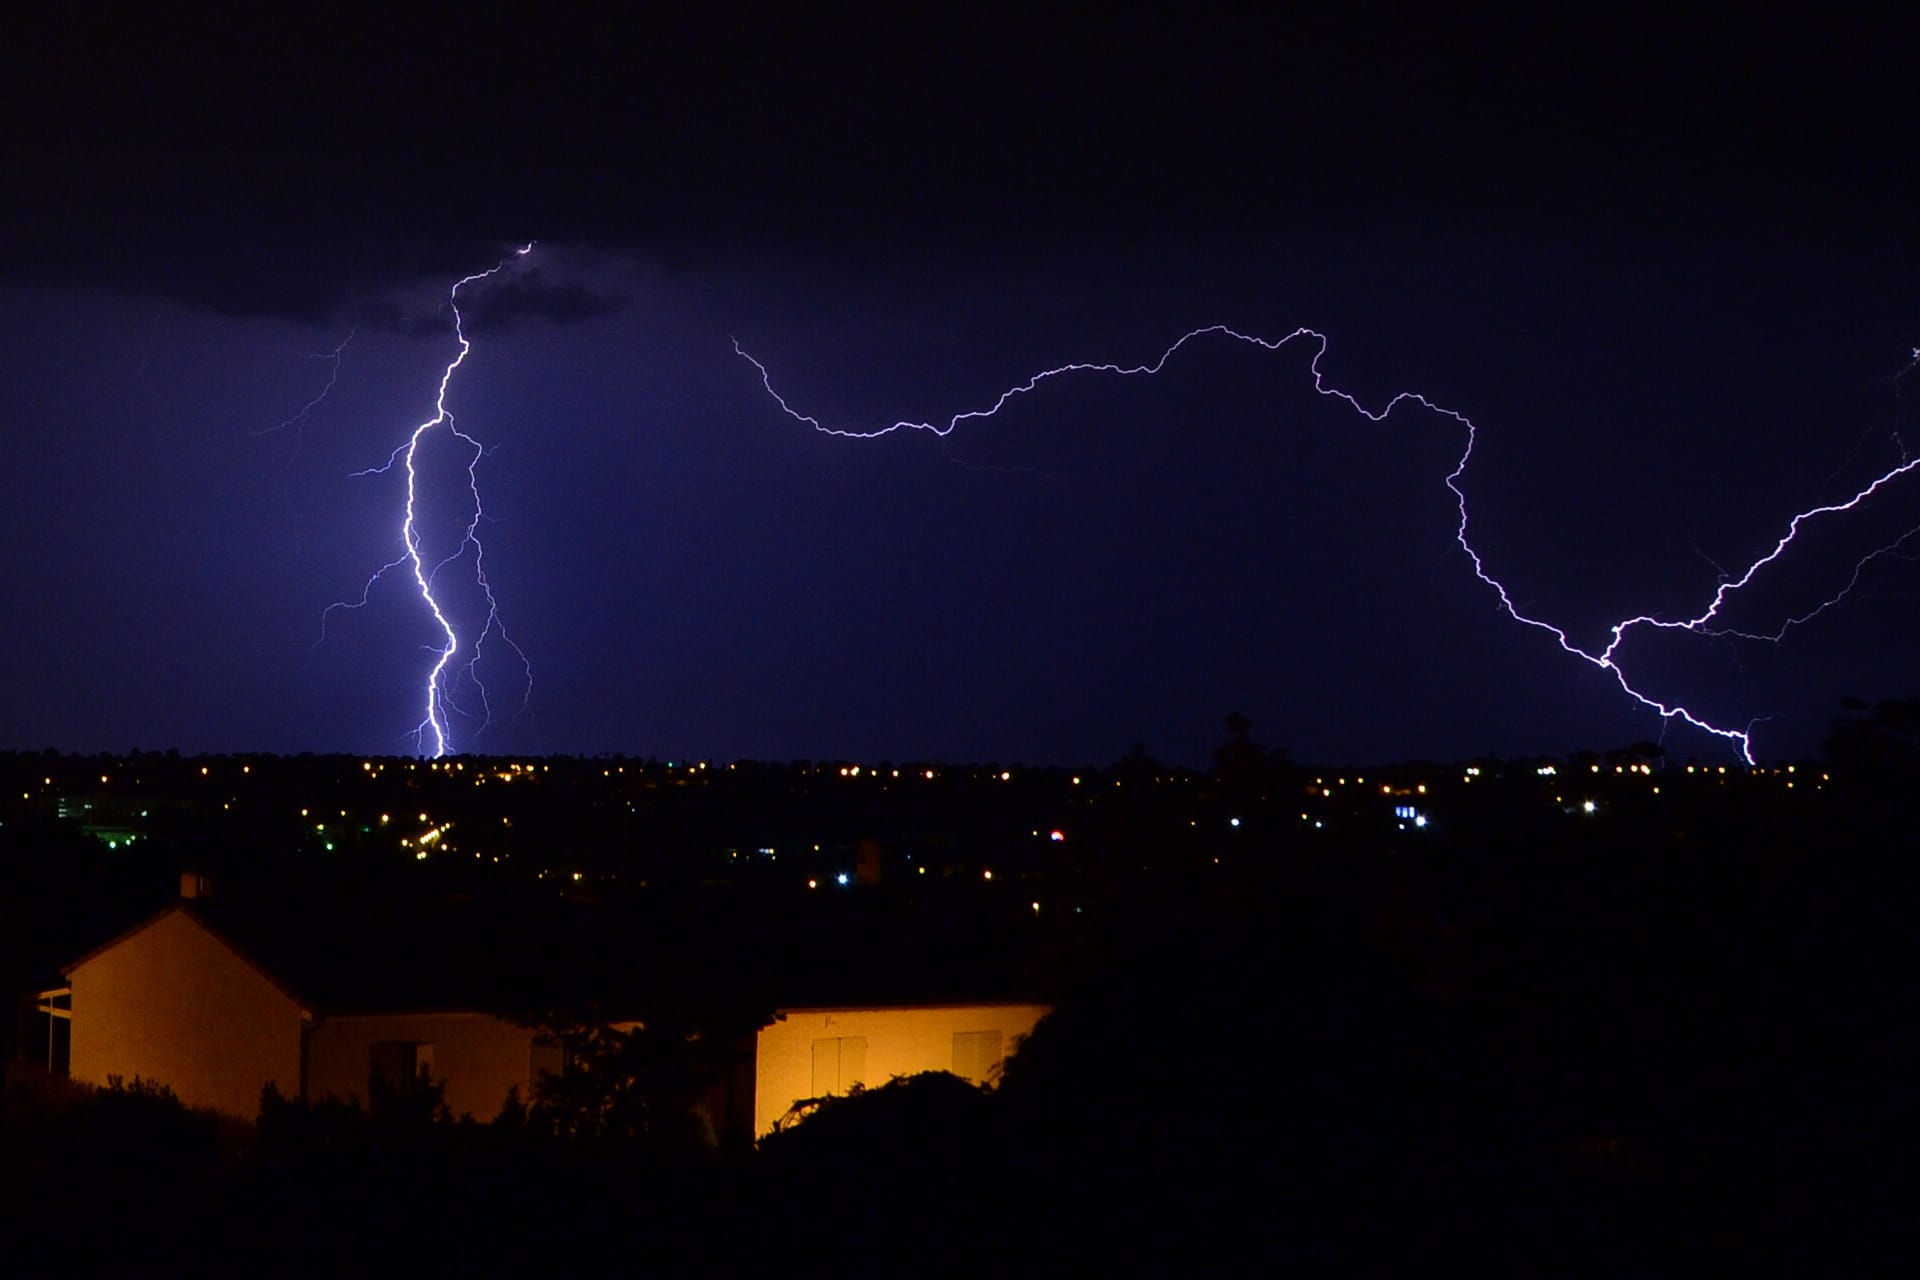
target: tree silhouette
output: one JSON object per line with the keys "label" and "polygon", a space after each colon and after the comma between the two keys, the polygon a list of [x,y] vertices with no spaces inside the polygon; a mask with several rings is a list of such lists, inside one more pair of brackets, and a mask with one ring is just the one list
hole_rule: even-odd
{"label": "tree silhouette", "polygon": [[1833,766],[1851,773],[1875,775],[1920,772],[1920,698],[1884,699],[1870,707],[1861,699],[1850,697],[1842,701],[1842,714],[1836,717],[1824,742],[1827,759]]}
{"label": "tree silhouette", "polygon": [[1287,772],[1292,765],[1288,754],[1283,748],[1269,751],[1252,738],[1253,720],[1235,710],[1224,718],[1226,738],[1214,751],[1214,774],[1217,781],[1228,791],[1255,787]]}

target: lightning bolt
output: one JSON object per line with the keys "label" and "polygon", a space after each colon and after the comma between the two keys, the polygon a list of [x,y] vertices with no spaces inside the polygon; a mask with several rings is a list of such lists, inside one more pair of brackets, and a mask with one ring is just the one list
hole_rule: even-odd
{"label": "lightning bolt", "polygon": [[[517,657],[525,676],[523,708],[531,696],[532,674],[527,657],[506,631],[486,570],[479,526],[484,517],[476,467],[486,451],[480,441],[458,428],[446,404],[450,386],[471,350],[460,307],[460,290],[489,279],[532,251],[530,242],[489,269],[460,278],[447,293],[458,350],[441,373],[431,417],[417,425],[382,464],[352,474],[358,476],[388,474],[397,464],[405,471],[406,495],[399,536],[402,551],[368,577],[357,600],[336,602],[323,612],[323,640],[326,619],[336,609],[358,609],[366,604],[375,585],[390,572],[404,566],[443,640],[430,650],[436,655],[423,686],[423,716],[413,732],[416,746],[438,759],[452,749],[449,711],[466,714],[454,697],[453,686],[460,674],[473,684],[481,700],[481,729],[491,724],[491,699],[476,669],[488,636],[496,636]],[[415,517],[420,479],[417,457],[421,444],[432,432],[443,429],[470,450],[465,466],[471,513],[455,550],[428,566]],[[435,590],[439,574],[470,552],[473,559],[473,579],[485,604],[485,617],[462,664],[454,665],[462,650],[459,630]]]}
{"label": "lightning bolt", "polygon": [[[1044,370],[1001,392],[988,407],[955,413],[943,423],[903,419],[871,429],[833,427],[793,407],[774,387],[769,369],[734,340],[733,350],[757,370],[764,390],[787,416],[826,435],[867,441],[902,431],[924,431],[944,439],[965,424],[995,416],[1010,403],[1055,380],[1083,374],[1139,377],[1157,375],[1174,355],[1196,340],[1217,337],[1274,352],[1299,340],[1315,346],[1310,368],[1314,390],[1321,396],[1340,401],[1369,422],[1381,423],[1403,406],[1414,406],[1458,425],[1464,432],[1463,449],[1444,482],[1454,497],[1458,518],[1454,539],[1467,556],[1475,577],[1492,590],[1506,614],[1515,622],[1546,634],[1566,653],[1608,674],[1628,697],[1662,717],[1662,732],[1676,720],[1730,743],[1748,765],[1756,764],[1752,738],[1757,719],[1740,728],[1714,724],[1681,702],[1665,702],[1633,685],[1618,655],[1631,632],[1642,629],[1679,630],[1701,635],[1774,640],[1842,601],[1858,583],[1869,562],[1898,553],[1920,527],[1860,559],[1849,582],[1816,609],[1790,619],[1773,635],[1736,631],[1718,624],[1727,602],[1785,554],[1805,525],[1853,510],[1920,467],[1920,456],[1904,459],[1844,500],[1818,505],[1792,516],[1773,547],[1737,574],[1723,574],[1705,609],[1688,618],[1667,619],[1644,613],[1612,624],[1607,645],[1596,651],[1581,647],[1559,626],[1523,612],[1469,539],[1469,508],[1463,484],[1480,432],[1469,416],[1416,392],[1399,392],[1375,410],[1328,381],[1321,367],[1330,345],[1327,335],[1305,326],[1274,340],[1215,324],[1187,331],[1149,363],[1128,366],[1109,362],[1074,362]],[[1920,365],[1920,348],[1901,377]]]}
{"label": "lightning bolt", "polygon": [[345,339],[330,351],[311,353],[305,358],[312,360],[323,360],[329,362],[329,373],[325,385],[298,412],[275,425],[257,429],[252,434],[262,435],[275,433],[304,424],[316,408],[329,396],[337,382],[342,360],[346,349],[356,335],[357,330],[350,330]]}
{"label": "lightning bolt", "polygon": [[[345,352],[356,335],[357,330],[350,330],[344,339],[330,351],[309,353],[305,358],[312,361],[327,361],[329,368],[325,385],[294,414],[274,425],[257,428],[250,433],[255,436],[265,436],[293,430],[293,442],[285,464],[286,478],[282,490],[282,497],[290,516],[297,516],[295,493],[296,470],[304,445],[305,425],[314,412],[331,394],[338,381]],[[296,532],[295,547],[297,552],[303,544],[303,538]]]}

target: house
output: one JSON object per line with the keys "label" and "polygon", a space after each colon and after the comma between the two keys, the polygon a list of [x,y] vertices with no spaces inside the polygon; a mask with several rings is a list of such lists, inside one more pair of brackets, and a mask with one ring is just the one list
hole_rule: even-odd
{"label": "house", "polygon": [[216,931],[183,900],[67,965],[70,1033],[69,1075],[84,1082],[103,1086],[116,1077],[164,1083],[189,1105],[247,1117],[257,1112],[263,1087],[271,1084],[287,1097],[304,1094],[305,1040],[316,1018],[313,1007]]}
{"label": "house", "polygon": [[542,1069],[558,1069],[557,1051],[537,1043],[534,1029],[477,1009],[329,1010],[294,990],[209,919],[206,907],[182,899],[66,966],[71,1078],[93,1084],[137,1078],[166,1085],[188,1105],[248,1118],[257,1113],[263,1089],[270,1084],[286,1097],[368,1100],[376,1080],[394,1092],[410,1088],[422,1070],[445,1085],[444,1101],[453,1114],[492,1118],[512,1087],[527,1095]]}
{"label": "house", "polygon": [[[673,976],[681,988],[696,980],[688,971],[639,952],[622,936],[618,946],[567,946],[550,933],[538,947],[521,938],[506,944],[493,926],[462,933],[396,912],[386,924],[346,926],[318,912],[274,923],[247,911],[225,911],[195,891],[67,965],[66,1009],[44,1008],[70,1020],[69,1075],[95,1085],[136,1077],[165,1085],[189,1105],[252,1119],[268,1084],[287,1097],[369,1101],[377,1088],[403,1092],[424,1075],[441,1085],[450,1112],[485,1120],[497,1115],[512,1089],[529,1098],[543,1073],[562,1070],[561,1050],[508,1010],[559,1006],[589,990],[600,1008],[633,995],[616,970],[638,967]],[[1005,1057],[1048,1010],[1033,1003],[912,1003],[888,1000],[777,1009],[752,1039],[751,1061],[704,1103],[716,1127],[763,1136],[810,1101],[902,1075],[945,1069],[982,1084],[994,1080]]]}
{"label": "house", "polygon": [[980,1085],[995,1082],[1005,1058],[1048,1011],[1046,1006],[1027,1003],[782,1009],[757,1035],[754,1059],[754,1137],[764,1137],[808,1102],[830,1095],[844,1095],[857,1086],[880,1085],[897,1076],[947,1070]]}

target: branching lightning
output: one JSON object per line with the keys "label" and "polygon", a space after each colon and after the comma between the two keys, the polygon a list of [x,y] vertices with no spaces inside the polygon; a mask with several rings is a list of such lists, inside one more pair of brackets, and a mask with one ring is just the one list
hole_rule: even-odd
{"label": "branching lightning", "polygon": [[[531,696],[532,674],[526,656],[506,631],[486,570],[479,526],[485,517],[476,470],[485,450],[480,441],[460,430],[446,404],[449,388],[471,349],[460,307],[460,290],[492,277],[532,251],[531,242],[487,270],[467,275],[453,284],[448,295],[458,349],[440,377],[432,416],[415,427],[382,464],[353,474],[357,476],[385,474],[400,464],[406,477],[406,496],[399,534],[401,552],[371,574],[356,600],[336,602],[327,609],[323,619],[337,609],[358,609],[366,604],[374,585],[393,570],[405,566],[422,601],[440,633],[442,643],[429,647],[435,655],[423,689],[423,716],[414,731],[416,746],[438,759],[452,749],[452,732],[447,713],[462,711],[453,694],[457,676],[464,675],[480,697],[482,729],[491,721],[491,701],[476,668],[488,636],[495,636],[516,656],[526,676],[525,699]],[[470,451],[464,468],[472,507],[461,537],[453,551],[429,566],[416,520],[420,476],[417,461],[422,441],[441,428]],[[461,664],[454,663],[462,651],[460,631],[435,589],[440,574],[472,551],[473,579],[484,603],[484,617]]]}
{"label": "branching lightning", "polygon": [[[1465,433],[1463,449],[1443,482],[1453,495],[1458,515],[1454,538],[1468,558],[1475,576],[1496,594],[1501,607],[1513,621],[1546,634],[1568,654],[1608,674],[1630,698],[1660,715],[1664,727],[1677,720],[1730,743],[1748,764],[1755,763],[1752,738],[1756,720],[1738,728],[1712,723],[1683,703],[1662,701],[1632,684],[1619,658],[1629,634],[1639,629],[1678,630],[1700,635],[1775,640],[1841,602],[1858,584],[1868,564],[1884,556],[1901,554],[1907,543],[1920,535],[1919,527],[1859,559],[1848,582],[1816,608],[1788,619],[1771,634],[1732,629],[1721,624],[1722,611],[1732,598],[1784,555],[1806,524],[1850,512],[1920,467],[1920,456],[1907,457],[1844,500],[1814,506],[1791,517],[1775,545],[1737,574],[1723,573],[1706,607],[1694,616],[1669,620],[1644,613],[1612,624],[1607,644],[1596,652],[1580,647],[1560,626],[1521,612],[1504,584],[1490,573],[1483,557],[1469,539],[1469,508],[1463,483],[1480,431],[1468,416],[1415,392],[1399,392],[1378,409],[1370,409],[1354,395],[1328,383],[1320,366],[1329,349],[1328,336],[1304,326],[1279,339],[1264,338],[1212,324],[1186,332],[1150,363],[1128,366],[1107,362],[1074,362],[1047,369],[1000,393],[989,407],[955,413],[943,423],[903,420],[871,429],[836,428],[796,409],[774,388],[769,369],[734,340],[734,352],[755,367],[766,392],[787,416],[823,434],[850,439],[874,439],[904,430],[928,432],[943,438],[967,423],[992,417],[1013,401],[1067,375],[1102,374],[1130,377],[1158,374],[1170,358],[1192,341],[1217,336],[1273,352],[1301,339],[1316,347],[1310,365],[1314,389],[1321,396],[1341,401],[1370,422],[1380,423],[1408,403],[1459,425]],[[1919,349],[1901,378],[1920,366]]]}
{"label": "branching lightning", "polygon": [[[295,509],[295,479],[296,469],[305,441],[305,426],[316,410],[328,399],[338,382],[345,351],[356,335],[357,330],[350,330],[344,339],[330,351],[309,353],[305,358],[311,361],[325,361],[329,365],[326,383],[293,415],[275,424],[255,429],[251,434],[258,436],[272,435],[291,430],[294,442],[285,462],[286,479],[283,489],[283,498],[291,514]],[[300,540],[296,534],[295,546],[300,546]]]}
{"label": "branching lightning", "polygon": [[330,366],[326,384],[298,412],[275,425],[258,429],[253,434],[262,435],[275,433],[303,425],[319,405],[327,399],[337,382],[342,360],[346,349],[356,335],[357,330],[350,330],[346,337],[331,351],[311,353],[306,358],[312,360],[326,360]]}

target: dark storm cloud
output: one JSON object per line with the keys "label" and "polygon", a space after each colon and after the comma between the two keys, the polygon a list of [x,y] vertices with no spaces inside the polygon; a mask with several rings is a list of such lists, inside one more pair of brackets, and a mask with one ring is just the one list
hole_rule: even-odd
{"label": "dark storm cloud", "polygon": [[524,319],[559,325],[573,324],[614,314],[625,307],[629,299],[618,293],[599,290],[579,281],[554,281],[536,271],[497,282],[476,295],[470,310],[474,332],[505,331]]}
{"label": "dark storm cloud", "polygon": [[[466,15],[452,26],[402,6],[373,27],[257,7],[206,26],[177,13],[38,8],[0,41],[0,305],[13,361],[0,377],[0,420],[57,425],[0,445],[0,474],[55,477],[1,501],[6,599],[69,598],[75,606],[5,640],[13,670],[60,669],[0,709],[0,729],[18,744],[158,741],[245,746],[379,745],[412,725],[418,618],[395,592],[297,672],[258,655],[308,652],[312,614],[388,556],[393,479],[353,473],[386,457],[451,353],[446,288],[537,237],[540,251],[461,297],[478,352],[452,393],[486,455],[489,574],[536,667],[547,746],[804,755],[847,749],[1107,759],[1137,739],[1203,761],[1222,712],[1239,705],[1293,745],[1331,756],[1605,744],[1659,731],[1608,679],[1510,626],[1452,547],[1452,425],[1396,416],[1378,452],[1336,453],[1375,433],[1346,418],[1319,430],[1301,359],[1195,347],[1152,387],[1063,380],[940,448],[917,432],[859,448],[815,436],[777,411],[725,340],[737,332],[807,411],[860,423],[961,409],[1061,358],[1149,359],[1189,323],[1328,330],[1333,379],[1369,397],[1421,388],[1487,424],[1466,488],[1493,567],[1532,608],[1601,645],[1607,618],[1697,607],[1707,566],[1754,554],[1859,437],[1863,411],[1831,396],[1909,349],[1917,222],[1895,131],[1916,113],[1899,43],[1843,24],[1604,11],[1313,13],[1198,4],[1120,16],[1043,5],[1009,25],[934,6],[669,9]],[[285,533],[285,494],[311,492],[315,551],[293,564],[257,553]],[[1811,707],[1812,741],[1830,704],[1815,678],[1792,697],[1725,692],[1716,715]],[[1894,675],[1848,675],[1849,693],[1907,695],[1906,658],[1863,630],[1856,649]],[[360,328],[334,388],[299,431],[249,437],[308,405],[335,367],[302,359]],[[211,654],[202,680],[135,680],[150,652]],[[169,710],[147,695],[221,686],[230,674],[251,696]],[[1694,684],[1639,641],[1629,659],[1661,690]],[[202,608],[172,605],[181,565],[200,575]],[[131,423],[114,459],[90,447],[101,422]],[[1382,498],[1382,458],[1404,465],[1405,501]],[[1777,669],[1807,674],[1797,631]]]}
{"label": "dark storm cloud", "polygon": [[[203,25],[171,14],[90,16],[43,8],[8,32],[0,154],[13,189],[0,214],[0,280],[79,284],[168,297],[232,315],[325,316],[398,280],[460,272],[506,239],[542,237],[658,256],[722,262],[745,246],[800,254],[949,254],[957,263],[1040,261],[1063,250],[1137,254],[1217,241],[1302,238],[1359,220],[1400,227],[1449,220],[1626,219],[1717,233],[1731,220],[1852,231],[1907,225],[1906,168],[1885,155],[1886,122],[1912,118],[1908,76],[1893,43],[1828,22],[1753,21],[1739,26],[1657,16],[1301,15],[1205,5],[1126,19],[1046,8],[1014,27],[922,6],[872,13],[747,6],[704,17],[691,11],[519,18],[393,14],[377,28],[330,21],[299,29],[268,13]],[[599,299],[529,299],[529,313],[558,321],[591,314]]]}
{"label": "dark storm cloud", "polygon": [[[526,321],[565,326],[616,314],[629,304],[625,292],[576,280],[558,280],[537,270],[486,282],[483,287],[462,296],[461,309],[468,334],[503,333]],[[435,334],[447,331],[452,323],[444,298],[429,307],[412,306],[388,295],[354,301],[344,311],[357,328],[410,334]]]}

